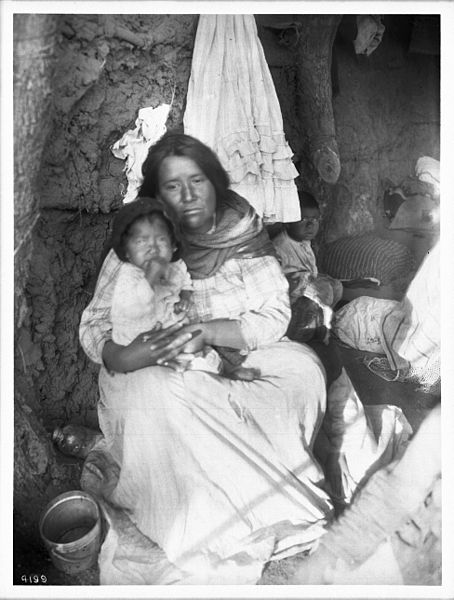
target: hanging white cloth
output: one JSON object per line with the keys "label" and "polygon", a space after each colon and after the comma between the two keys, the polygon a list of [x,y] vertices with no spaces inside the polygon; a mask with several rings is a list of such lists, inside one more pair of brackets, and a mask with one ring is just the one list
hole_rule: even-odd
{"label": "hanging white cloth", "polygon": [[137,118],[135,122],[135,129],[126,131],[120,139],[112,146],[111,150],[115,157],[126,160],[125,170],[128,181],[128,186],[126,194],[123,199],[124,204],[131,202],[136,198],[143,179],[142,172],[142,165],[147,156],[150,146],[159,140],[166,131],[166,123],[171,106],[168,104],[162,104],[155,108],[151,107],[146,107],[139,110]]}
{"label": "hanging white cloth", "polygon": [[385,29],[381,15],[357,15],[356,19],[358,32],[356,38],[353,42],[356,54],[364,54],[368,56],[378,47],[381,42]]}
{"label": "hanging white cloth", "polygon": [[417,160],[415,168],[415,172],[416,176],[420,181],[431,184],[435,187],[436,191],[439,192],[440,182],[440,162],[432,157],[426,156],[422,156]]}
{"label": "hanging white cloth", "polygon": [[256,24],[253,15],[200,15],[194,48],[184,121],[184,132],[199,139],[214,150],[229,175],[232,189],[248,200],[265,220],[286,222],[300,220],[300,213],[297,190],[294,180],[298,173],[291,159],[293,153],[285,139],[281,111],[272,79],[257,32]]}

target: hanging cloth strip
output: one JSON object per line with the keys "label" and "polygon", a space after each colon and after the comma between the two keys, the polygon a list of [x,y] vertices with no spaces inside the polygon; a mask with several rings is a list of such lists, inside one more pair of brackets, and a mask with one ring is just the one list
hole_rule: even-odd
{"label": "hanging cloth strip", "polygon": [[184,132],[199,139],[214,150],[229,175],[232,189],[247,200],[266,221],[279,221],[286,222],[299,220],[300,214],[297,191],[294,179],[299,175],[291,159],[293,154],[285,138],[281,111],[272,79],[257,32],[256,24],[253,15],[200,15],[194,48],[184,121]]}
{"label": "hanging cloth strip", "polygon": [[126,164],[125,169],[128,181],[128,188],[123,200],[124,204],[131,202],[136,199],[143,179],[142,170],[142,165],[148,153],[149,148],[165,134],[166,130],[166,122],[171,108],[171,104],[161,104],[155,108],[151,107],[146,107],[139,110],[135,125],[135,129],[126,131],[120,139],[115,142],[111,148],[113,155],[117,158],[126,160]]}

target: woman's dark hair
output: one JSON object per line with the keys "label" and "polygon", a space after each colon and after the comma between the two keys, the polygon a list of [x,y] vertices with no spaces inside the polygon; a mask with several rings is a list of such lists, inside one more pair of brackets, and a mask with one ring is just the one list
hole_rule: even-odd
{"label": "woman's dark hair", "polygon": [[119,210],[114,219],[110,243],[110,247],[114,249],[119,259],[124,262],[127,262],[126,249],[126,245],[129,238],[132,226],[138,221],[144,219],[150,222],[156,217],[161,218],[168,228],[172,243],[178,249],[173,253],[172,262],[178,258],[179,248],[178,237],[174,223],[167,207],[161,201],[151,198],[138,198],[132,202],[125,205]]}
{"label": "woman's dark hair", "polygon": [[196,138],[182,133],[168,132],[149,149],[147,157],[142,166],[142,172],[144,179],[139,192],[140,196],[156,197],[159,192],[159,169],[164,159],[170,156],[182,156],[192,159],[200,168],[215,188],[217,200],[221,200],[226,194],[230,184],[228,175],[214,152],[207,146]]}
{"label": "woman's dark hair", "polygon": [[302,190],[298,192],[299,202],[301,210],[305,208],[316,209],[320,211],[320,208],[318,203],[314,196],[307,192]]}

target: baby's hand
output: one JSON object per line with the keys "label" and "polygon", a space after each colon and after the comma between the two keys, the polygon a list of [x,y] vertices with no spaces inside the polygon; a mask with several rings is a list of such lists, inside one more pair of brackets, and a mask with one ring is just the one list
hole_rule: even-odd
{"label": "baby's hand", "polygon": [[192,301],[192,292],[188,290],[182,290],[180,293],[180,297],[179,301],[175,303],[174,307],[175,313],[187,313],[191,307]]}
{"label": "baby's hand", "polygon": [[183,298],[176,302],[174,306],[174,309],[176,313],[186,313],[188,312],[191,305],[191,301],[189,299]]}
{"label": "baby's hand", "polygon": [[148,282],[152,285],[158,283],[165,274],[167,266],[167,261],[166,261],[159,258],[155,259],[151,259],[144,265],[145,276]]}

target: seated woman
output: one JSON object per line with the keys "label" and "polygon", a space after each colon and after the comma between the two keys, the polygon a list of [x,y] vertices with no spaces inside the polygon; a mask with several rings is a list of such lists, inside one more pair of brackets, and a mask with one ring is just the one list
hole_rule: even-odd
{"label": "seated woman", "polygon": [[[120,468],[118,481],[107,500],[126,510],[140,532],[158,544],[173,564],[196,577],[190,583],[214,582],[207,573],[223,562],[240,572],[261,540],[268,550],[260,549],[258,578],[263,562],[286,553],[312,548],[332,514],[332,502],[323,488],[324,475],[313,455],[313,445],[326,408],[326,376],[319,358],[309,347],[284,338],[290,317],[288,287],[260,218],[245,200],[228,189],[229,179],[214,153],[199,141],[186,135],[168,133],[151,148],[143,167],[144,179],[140,196],[158,197],[175,211],[179,223],[183,257],[193,280],[194,292],[189,324],[145,332],[124,347],[111,341],[111,297],[121,263],[111,250],[100,272],[93,300],[83,313],[79,336],[86,354],[101,367],[99,378],[100,396],[98,414],[108,453]],[[206,345],[239,351],[245,356],[244,367],[259,370],[261,377],[252,381],[233,381],[217,374],[184,369],[185,359],[180,364],[178,354],[197,352]],[[339,419],[350,402],[349,419],[357,427],[364,414],[345,371],[333,384]],[[370,454],[361,461],[360,470],[363,474],[372,461]],[[231,582],[243,583],[242,577],[231,574]],[[363,447],[369,445],[369,437],[363,434]]]}

